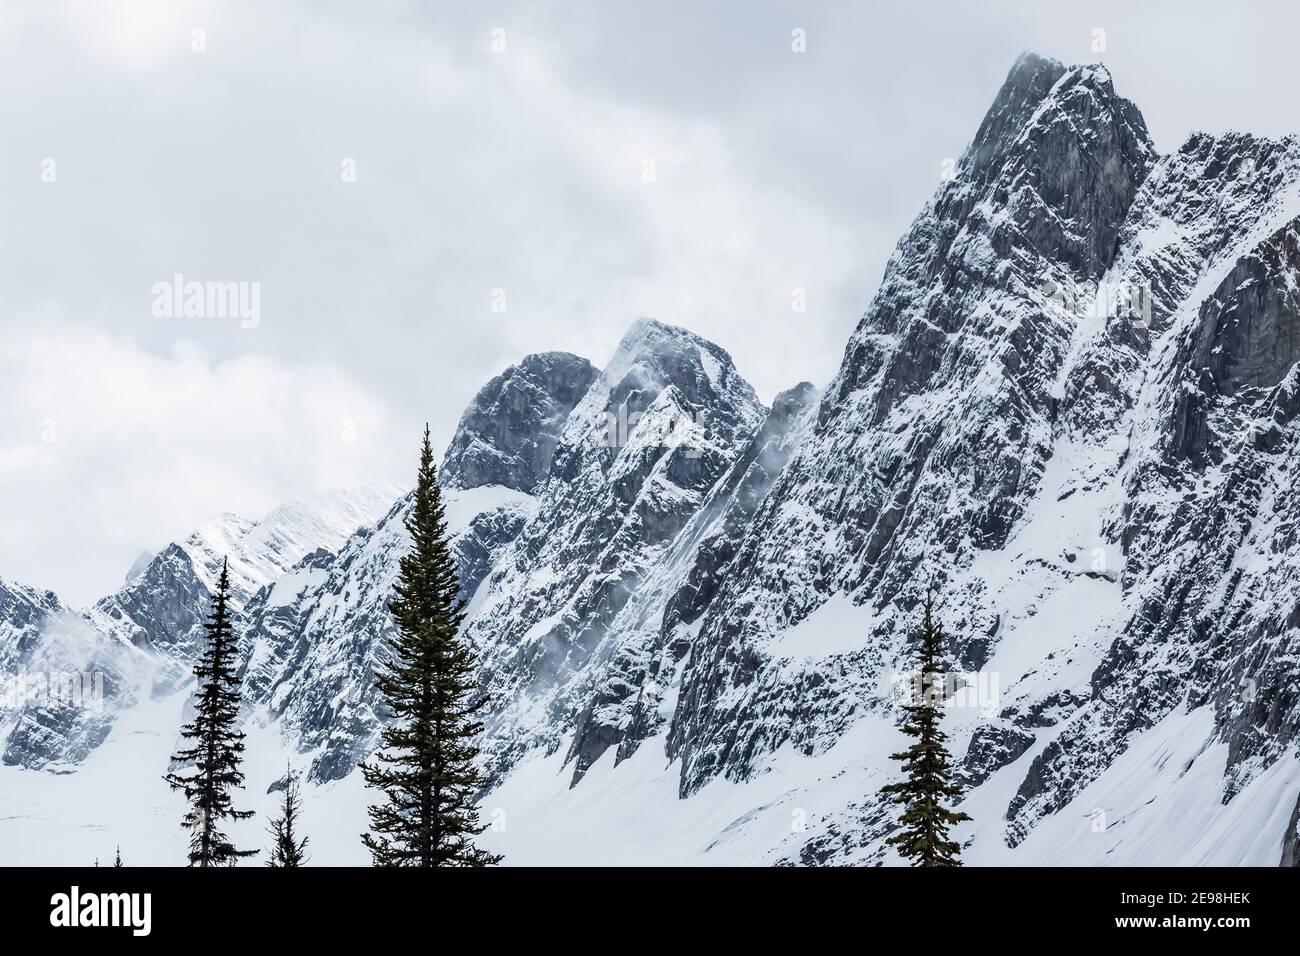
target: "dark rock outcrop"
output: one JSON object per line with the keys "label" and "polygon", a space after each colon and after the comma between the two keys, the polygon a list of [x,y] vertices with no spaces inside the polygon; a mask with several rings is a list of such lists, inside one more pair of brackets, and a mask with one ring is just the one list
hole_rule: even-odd
{"label": "dark rock outcrop", "polygon": [[454,436],[444,456],[440,481],[443,487],[459,489],[495,485],[529,493],[547,476],[561,429],[571,409],[597,379],[598,371],[585,359],[565,352],[549,352],[530,355],[484,385],[462,415]]}

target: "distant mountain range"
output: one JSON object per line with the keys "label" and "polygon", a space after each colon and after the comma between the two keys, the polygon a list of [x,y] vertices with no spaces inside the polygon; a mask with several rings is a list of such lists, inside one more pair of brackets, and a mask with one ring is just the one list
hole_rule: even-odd
{"label": "distant mountain range", "polygon": [[[636,321],[603,371],[568,353],[533,354],[487,383],[465,410],[439,473],[489,708],[484,736],[486,845],[513,862],[898,863],[884,841],[895,824],[877,789],[897,775],[899,709],[892,693],[925,590],[935,589],[955,671],[947,725],[973,821],[954,830],[971,864],[1295,864],[1300,858],[1300,509],[1290,480],[1300,471],[1300,141],[1198,133],[1168,156],[1157,153],[1138,108],[1117,94],[1108,71],[1025,55],[1016,62],[964,155],[900,241],[827,389],[799,383],[764,406],[720,346],[656,320]],[[399,488],[373,486],[291,502],[256,522],[225,514],[131,571],[123,588],[79,614],[50,593],[0,580],[0,677],[75,671],[105,676],[104,709],[0,699],[0,789],[25,807],[0,825],[54,832],[86,825],[58,795],[114,779],[100,750],[149,730],[164,753],[183,702],[216,567],[229,556],[238,609],[249,728],[272,755],[250,772],[250,791],[276,787],[287,758],[308,775],[308,821],[318,862],[359,862],[364,796],[354,766],[373,750],[386,717],[372,681],[393,626],[387,611],[411,502]],[[137,795],[139,834],[157,826],[164,797]]]}

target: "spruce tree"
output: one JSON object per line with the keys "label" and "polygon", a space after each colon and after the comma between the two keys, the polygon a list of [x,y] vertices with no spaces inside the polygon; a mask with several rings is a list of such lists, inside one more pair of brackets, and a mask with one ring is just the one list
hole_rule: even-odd
{"label": "spruce tree", "polygon": [[481,781],[474,764],[478,751],[475,740],[483,725],[473,718],[486,701],[476,696],[476,660],[458,632],[465,615],[455,564],[447,539],[447,526],[426,425],[412,513],[406,522],[412,549],[401,559],[399,577],[390,606],[397,632],[389,641],[390,659],[378,668],[375,681],[393,721],[382,733],[382,747],[370,762],[360,764],[366,785],[382,790],[384,801],[369,808],[370,832],[361,836],[376,866],[481,866],[497,863],[501,858],[474,847],[472,838],[483,831],[474,802]]}
{"label": "spruce tree", "polygon": [[268,857],[267,866],[278,868],[295,868],[303,866],[307,859],[306,850],[309,840],[305,835],[299,840],[296,829],[300,810],[300,790],[296,779],[291,772],[287,772],[286,781],[280,817],[271,824],[269,831],[273,838],[273,844]]}
{"label": "spruce tree", "polygon": [[171,772],[164,777],[174,790],[182,790],[191,806],[181,825],[190,832],[189,865],[203,867],[235,864],[238,859],[254,855],[258,850],[237,850],[220,828],[222,821],[251,818],[252,812],[233,809],[230,791],[243,785],[244,775],[239,769],[244,749],[244,734],[236,729],[240,704],[240,684],[237,675],[237,648],[230,620],[228,567],[224,561],[206,628],[208,643],[193,669],[197,682],[194,719],[183,727],[180,736],[191,743],[171,758],[180,768],[193,767],[190,773]]}
{"label": "spruce tree", "polygon": [[900,821],[903,829],[885,842],[897,846],[900,855],[911,860],[913,866],[960,866],[959,845],[948,839],[949,827],[958,822],[971,819],[966,813],[948,810],[944,803],[961,794],[961,789],[953,784],[951,758],[946,748],[947,735],[941,728],[943,637],[941,627],[935,622],[933,597],[927,593],[919,641],[917,695],[905,707],[906,717],[901,730],[917,740],[905,751],[891,756],[903,763],[906,780],[882,787],[881,795],[905,808]]}
{"label": "spruce tree", "polygon": [[120,845],[116,849],[115,863],[113,864],[114,868],[121,868],[123,865],[121,858],[120,851]]}

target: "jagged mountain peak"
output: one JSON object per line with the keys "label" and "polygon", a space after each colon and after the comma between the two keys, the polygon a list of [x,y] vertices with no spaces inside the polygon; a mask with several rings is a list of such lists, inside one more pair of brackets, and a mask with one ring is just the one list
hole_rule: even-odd
{"label": "jagged mountain peak", "polygon": [[232,595],[237,610],[255,593],[291,569],[306,555],[321,546],[334,551],[359,527],[372,524],[388,510],[404,489],[382,481],[357,487],[311,494],[278,505],[257,521],[226,512],[204,523],[187,537],[162,549],[126,586],[96,603],[85,615],[96,626],[126,642],[183,657],[191,654],[208,611],[208,604],[223,562],[228,560]]}
{"label": "jagged mountain peak", "polygon": [[575,459],[596,452],[611,460],[628,447],[630,439],[641,421],[672,419],[687,429],[710,418],[717,420],[709,428],[714,435],[748,433],[758,426],[767,412],[750,384],[740,375],[728,353],[718,345],[686,329],[643,317],[632,324],[602,372],[572,412],[560,441],[552,477],[567,482],[581,466]]}
{"label": "jagged mountain peak", "polygon": [[1249,186],[1260,192],[1272,192],[1294,180],[1296,171],[1295,161],[1300,142],[1298,136],[1266,137],[1247,132],[1229,131],[1216,133],[1194,130],[1167,160],[1160,172],[1167,177],[1171,173],[1193,174],[1204,184],[1224,181],[1236,186]]}
{"label": "jagged mountain peak", "polygon": [[[1141,113],[1116,93],[1108,71],[1091,66],[1071,67],[1030,54],[1017,61],[956,170],[899,243],[876,298],[849,342],[844,364],[822,401],[816,421],[750,522],[718,597],[703,619],[670,733],[669,754],[682,756],[684,794],[722,770],[737,780],[752,772],[757,754],[789,742],[813,749],[847,729],[862,703],[855,690],[842,695],[829,689],[826,663],[804,648],[804,633],[818,633],[846,607],[859,618],[863,642],[846,646],[835,677],[846,687],[871,686],[901,647],[904,619],[925,579],[957,577],[976,553],[1001,551],[1034,498],[1053,455],[1054,385],[1080,325],[1075,317],[1053,309],[1042,290],[1047,280],[1073,288],[1103,275],[1119,251],[1121,231],[1135,195],[1156,159]],[[979,583],[963,601],[964,635],[954,652],[968,667],[985,663],[1000,614]],[[797,720],[754,719],[760,699],[803,692],[815,685],[820,690]],[[814,724],[831,731],[820,740],[808,730]]]}
{"label": "jagged mountain peak", "polygon": [[641,317],[632,324],[621,340],[603,373],[606,380],[617,381],[639,366],[672,372],[671,365],[686,359],[688,364],[692,348],[698,355],[698,364],[706,373],[711,384],[718,389],[729,387],[734,380],[739,378],[730,355],[719,345],[687,329],[665,323],[650,317]]}
{"label": "jagged mountain peak", "polygon": [[[689,331],[644,317],[633,324],[599,377],[573,411],[558,444],[549,479],[539,491],[537,513],[501,557],[493,574],[484,582],[467,633],[479,647],[488,685],[497,688],[501,707],[486,721],[492,773],[502,773],[525,748],[545,739],[558,746],[558,737],[587,707],[586,689],[610,676],[604,663],[626,652],[638,657],[650,635],[630,599],[642,588],[658,589],[664,571],[690,558],[674,548],[679,535],[695,521],[716,483],[727,473],[768,413],[723,348]],[[589,712],[582,720],[594,735],[582,751],[598,754],[610,739],[608,728]],[[543,709],[555,714],[554,723],[537,722]],[[609,691],[620,707],[626,700],[618,691]]]}
{"label": "jagged mountain peak", "polygon": [[[1300,145],[1237,133],[1192,135],[1175,155],[1157,158],[1139,112],[1116,92],[1108,70],[1025,54],[1016,62],[962,162],[902,240],[825,396],[801,382],[764,409],[722,348],[691,332],[648,318],[632,323],[603,371],[566,352],[529,355],[484,386],[467,409],[441,469],[451,542],[469,611],[464,633],[482,664],[488,806],[511,807],[511,829],[483,835],[516,861],[586,840],[624,860],[627,819],[638,820],[636,843],[687,845],[691,861],[896,863],[885,839],[895,816],[876,794],[890,776],[900,714],[884,688],[909,662],[917,596],[937,584],[950,665],[980,701],[955,705],[945,719],[972,821],[953,832],[971,863],[1269,862],[1296,858],[1297,637],[1300,633],[1300,507],[1290,492],[1300,450]],[[388,718],[373,683],[394,627],[387,606],[403,553],[409,495],[337,548],[320,546],[248,600],[242,625],[248,702],[322,782],[352,775]],[[1044,279],[1094,290],[1107,283],[1144,289],[1153,301],[1151,322],[1069,308],[1044,293]],[[175,580],[153,579],[157,628],[182,628],[203,593],[179,543],[160,554]],[[104,725],[86,724],[69,745],[51,743],[61,724],[32,718],[11,752],[28,765],[93,744]],[[313,794],[323,804],[355,814],[356,779]],[[206,533],[249,539],[244,519],[225,517]],[[1101,808],[1125,825],[1099,831],[1088,824]],[[19,613],[44,618],[41,602],[22,601]]]}
{"label": "jagged mountain peak", "polygon": [[439,480],[443,487],[463,489],[495,485],[531,493],[547,476],[559,433],[574,405],[583,397],[600,373],[587,359],[569,353],[553,351],[529,355],[485,384],[466,407],[444,457]]}
{"label": "jagged mountain peak", "polygon": [[0,590],[12,594],[21,594],[26,600],[38,600],[44,603],[58,604],[59,600],[56,594],[52,591],[0,576]]}
{"label": "jagged mountain peak", "polygon": [[1118,247],[1118,232],[1137,190],[1158,157],[1140,110],[1116,92],[1109,71],[1098,63],[1070,67],[1027,53],[1016,62],[958,165],[953,179],[942,189],[934,207],[937,216],[953,224],[975,213],[988,220],[993,250],[1006,257],[1016,240],[1024,240],[1035,253],[1061,262],[1083,277],[1094,278],[1106,270]]}
{"label": "jagged mountain peak", "polygon": [[1123,113],[1145,132],[1145,122],[1134,104],[1117,94],[1110,70],[1102,62],[1068,65],[1056,59],[1027,52],[1015,60],[972,142],[979,147],[1002,140],[1004,146],[1014,143],[1050,113],[1069,114],[1086,124],[1112,111]]}
{"label": "jagged mountain peak", "polygon": [[1071,83],[1079,81],[1088,82],[1113,93],[1113,79],[1108,67],[1100,62],[1073,64],[1067,64],[1055,57],[1044,56],[1032,51],[1025,51],[1019,55],[1010,68],[1003,85],[1003,90],[1031,90],[1051,92],[1059,86],[1062,80]]}
{"label": "jagged mountain peak", "polygon": [[814,384],[808,381],[801,381],[795,385],[778,393],[773,401],[773,410],[785,405],[804,405],[815,399],[819,391]]}
{"label": "jagged mountain peak", "polygon": [[607,366],[607,370],[618,368],[619,356],[635,356],[644,352],[654,352],[658,346],[670,341],[684,341],[710,349],[719,349],[717,345],[685,328],[667,323],[650,316],[641,316],[632,323],[624,334],[613,356]]}
{"label": "jagged mountain peak", "polygon": [[1063,346],[1071,330],[1045,307],[1045,287],[1077,287],[1102,277],[1120,252],[1121,233],[1140,186],[1156,166],[1157,158],[1142,116],[1132,104],[1115,93],[1109,72],[1095,65],[1072,67],[1028,53],[1017,61],[955,169],[901,239],[888,263],[880,290],[850,340],[841,369],[830,386],[819,417],[823,424],[847,410],[846,400],[880,375],[872,417],[879,424],[910,391],[942,381],[955,370],[977,368],[970,360],[977,338],[993,349],[1044,349],[1028,339],[1051,337],[1053,349]]}
{"label": "jagged mountain peak", "polygon": [[128,585],[141,575],[156,555],[153,551],[142,550],[137,556],[129,568],[123,580],[123,585]]}
{"label": "jagged mountain peak", "polygon": [[[65,612],[66,608],[52,591],[44,590],[0,577],[0,692],[4,691],[4,682],[27,658],[36,646],[47,621],[51,616]],[[0,723],[3,719],[3,693],[0,693]]]}
{"label": "jagged mountain peak", "polygon": [[316,547],[336,548],[359,526],[372,524],[406,489],[388,482],[374,482],[354,487],[317,492],[282,502],[255,521],[227,512],[203,524],[178,544],[189,556],[201,581],[211,592],[224,560],[229,560],[232,592],[241,600],[283,573]]}
{"label": "jagged mountain peak", "polygon": [[[311,779],[322,780],[346,776],[367,753],[383,720],[371,677],[378,662],[386,659],[393,624],[388,608],[401,559],[411,544],[404,524],[413,502],[413,492],[401,497],[373,527],[360,529],[333,555],[300,567],[250,600],[250,653],[245,668],[251,692],[307,746],[322,747],[312,765]],[[551,458],[574,404],[588,392],[600,373],[585,359],[563,351],[530,354],[482,386],[465,410],[438,472],[459,580],[465,599],[473,599],[501,550],[516,538],[536,510],[535,490],[551,471]]]}

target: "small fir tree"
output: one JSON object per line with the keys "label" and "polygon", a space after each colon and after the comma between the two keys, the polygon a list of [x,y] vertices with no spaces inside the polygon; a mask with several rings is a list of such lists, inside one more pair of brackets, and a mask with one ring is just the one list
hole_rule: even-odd
{"label": "small fir tree", "polygon": [[220,828],[222,821],[251,818],[253,812],[234,809],[230,792],[243,785],[244,775],[239,769],[244,749],[244,734],[236,729],[240,704],[240,685],[237,675],[237,650],[230,619],[228,566],[224,560],[206,629],[209,642],[193,669],[197,682],[194,719],[183,727],[180,736],[190,744],[171,758],[179,768],[193,767],[191,773],[171,772],[164,777],[174,790],[182,790],[191,805],[181,825],[190,832],[189,865],[202,867],[232,865],[239,859],[254,855],[258,850],[237,850]]}
{"label": "small fir tree", "polygon": [[405,523],[411,538],[411,551],[402,560],[391,608],[397,632],[389,641],[390,660],[379,669],[375,680],[393,720],[382,734],[382,747],[371,762],[360,764],[366,784],[381,791],[384,801],[369,808],[370,832],[362,836],[376,866],[483,866],[497,863],[501,858],[474,847],[472,838],[483,831],[474,802],[481,781],[474,764],[478,751],[475,741],[483,725],[473,718],[486,701],[477,697],[475,656],[458,633],[465,614],[454,560],[447,539],[447,526],[426,425],[412,513]]}
{"label": "small fir tree", "polygon": [[273,842],[268,858],[267,866],[278,868],[294,868],[304,866],[307,860],[306,848],[309,842],[306,836],[298,837],[298,826],[301,802],[299,785],[294,775],[287,769],[285,786],[280,817],[273,821],[269,829]]}
{"label": "small fir tree", "polygon": [[948,839],[949,828],[958,822],[971,819],[966,813],[949,810],[945,805],[947,801],[960,795],[961,789],[952,782],[951,758],[946,748],[947,735],[941,728],[942,673],[943,639],[941,628],[934,620],[934,603],[931,594],[926,595],[922,628],[919,637],[917,695],[905,708],[907,715],[901,730],[917,740],[906,750],[891,757],[902,762],[907,779],[881,788],[881,795],[905,808],[900,820],[902,829],[885,842],[898,847],[899,855],[911,860],[913,866],[960,866],[959,845]]}

